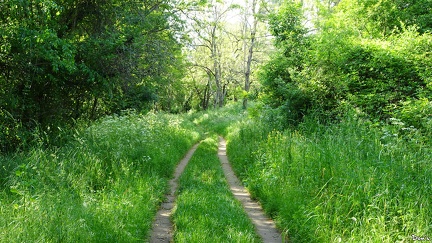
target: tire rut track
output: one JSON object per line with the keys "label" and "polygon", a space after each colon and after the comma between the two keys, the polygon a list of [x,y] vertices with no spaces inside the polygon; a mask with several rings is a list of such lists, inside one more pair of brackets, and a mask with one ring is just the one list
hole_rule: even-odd
{"label": "tire rut track", "polygon": [[[241,202],[245,211],[251,220],[255,227],[256,231],[263,241],[265,243],[278,243],[282,242],[282,238],[273,221],[265,215],[261,206],[256,202],[252,200],[250,195],[247,190],[243,187],[231,168],[226,153],[226,141],[221,137],[219,137],[218,152],[218,156],[222,166],[223,171],[229,185],[231,191],[236,199]],[[166,243],[173,242],[173,226],[171,219],[172,210],[174,206],[176,197],[175,193],[176,193],[178,186],[178,180],[200,143],[194,145],[180,162],[175,171],[174,178],[169,181],[170,190],[157,213],[154,221],[153,222],[152,229],[149,240],[150,243]]]}
{"label": "tire rut track", "polygon": [[221,162],[224,173],[229,185],[232,192],[237,200],[241,202],[243,206],[245,211],[248,215],[255,227],[258,234],[262,239],[264,243],[278,243],[282,242],[282,238],[276,227],[274,223],[270,218],[265,215],[261,205],[251,199],[249,192],[243,187],[238,179],[234,173],[226,155],[226,141],[221,137],[219,137],[218,155]]}
{"label": "tire rut track", "polygon": [[169,185],[170,189],[169,194],[167,194],[165,199],[157,213],[154,221],[153,222],[152,229],[149,240],[150,243],[168,243],[173,241],[173,226],[170,218],[172,213],[176,197],[175,194],[178,187],[178,180],[197,148],[199,144],[198,142],[190,149],[182,160],[181,160],[174,173],[174,177],[169,181]]}

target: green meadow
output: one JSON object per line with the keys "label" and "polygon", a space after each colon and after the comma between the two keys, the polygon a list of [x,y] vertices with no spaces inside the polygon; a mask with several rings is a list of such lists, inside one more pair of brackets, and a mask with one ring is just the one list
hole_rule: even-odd
{"label": "green meadow", "polygon": [[256,200],[260,201],[268,215],[274,219],[281,232],[294,242],[406,242],[431,236],[432,154],[430,141],[414,131],[406,131],[401,123],[379,127],[350,113],[339,122],[325,125],[310,117],[297,127],[276,131],[255,117],[254,107],[244,112],[239,104],[231,104],[225,108],[202,113],[179,115],[154,114],[140,115],[132,113],[122,116],[107,117],[75,132],[63,147],[48,149],[36,146],[29,151],[1,156],[0,225],[0,242],[133,242],[147,239],[154,215],[160,204],[176,165],[192,145],[205,137],[180,178],[173,218],[175,242],[260,242],[241,206],[232,196],[223,175],[217,155],[217,137],[215,131],[228,137],[228,156],[235,171]]}
{"label": "green meadow", "polygon": [[261,202],[266,212],[274,218],[279,228],[287,234],[293,242],[411,242],[416,239],[430,239],[432,235],[432,147],[429,139],[406,129],[399,123],[380,128],[371,126],[367,121],[349,115],[340,122],[330,125],[322,125],[317,120],[311,119],[304,122],[298,128],[275,131],[256,119],[247,119],[236,124],[229,135],[228,154],[233,167],[255,198]]}
{"label": "green meadow", "polygon": [[158,114],[139,115],[133,113],[123,116],[112,116],[104,118],[77,132],[64,147],[56,149],[43,149],[37,146],[29,151],[7,156],[1,156],[0,213],[0,242],[141,242],[147,237],[155,213],[167,189],[167,182],[170,178],[177,163],[200,136],[194,129],[194,125],[182,116]]}

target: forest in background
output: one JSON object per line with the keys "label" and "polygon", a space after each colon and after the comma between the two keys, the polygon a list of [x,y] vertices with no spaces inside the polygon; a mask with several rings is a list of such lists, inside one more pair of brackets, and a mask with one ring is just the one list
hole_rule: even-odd
{"label": "forest in background", "polygon": [[0,51],[0,149],[7,153],[31,146],[37,141],[47,144],[61,143],[60,131],[73,129],[77,123],[91,121],[106,115],[117,114],[124,110],[131,109],[141,112],[159,110],[176,113],[222,106],[229,100],[243,100],[245,108],[249,99],[260,100],[263,117],[280,129],[301,122],[303,116],[309,113],[319,114],[323,120],[334,120],[349,107],[377,122],[403,122],[408,127],[430,132],[432,73],[430,66],[432,17],[430,0],[408,1],[330,1],[284,1],[247,0],[243,2],[215,1],[115,1],[59,1],[49,0],[19,1],[11,0],[0,4],[1,46]]}
{"label": "forest in background", "polygon": [[262,45],[259,50],[264,51],[263,41],[256,41],[259,37],[255,34],[258,29],[264,32],[265,25],[258,25],[258,18],[262,20],[269,10],[265,1],[255,1],[238,4],[215,1],[177,1],[157,0],[135,1],[69,1],[39,0],[17,1],[11,0],[0,4],[0,30],[1,34],[0,63],[0,149],[6,153],[31,147],[36,143],[53,144],[62,143],[60,133],[74,128],[79,123],[86,123],[107,115],[117,114],[130,109],[145,113],[151,110],[160,110],[174,113],[220,107],[229,99],[240,99],[246,95],[241,90],[249,91],[252,71],[254,46]]}

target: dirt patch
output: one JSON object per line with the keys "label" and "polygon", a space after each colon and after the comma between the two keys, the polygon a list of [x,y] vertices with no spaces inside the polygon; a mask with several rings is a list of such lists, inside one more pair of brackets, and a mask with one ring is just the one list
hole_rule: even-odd
{"label": "dirt patch", "polygon": [[175,193],[178,187],[178,180],[180,176],[183,172],[185,168],[198,146],[198,143],[191,148],[182,160],[181,160],[174,173],[174,177],[169,182],[170,190],[156,215],[156,217],[153,223],[149,241],[151,243],[168,243],[173,241],[173,226],[170,219],[175,200]]}
{"label": "dirt patch", "polygon": [[234,173],[228,161],[226,153],[226,142],[221,136],[219,140],[218,155],[221,162],[224,173],[230,186],[230,188],[236,199],[241,202],[245,210],[252,222],[255,226],[257,232],[265,243],[278,243],[282,242],[281,234],[277,231],[276,227],[273,221],[265,215],[261,206],[261,205],[251,199],[249,192],[243,187],[238,179]]}

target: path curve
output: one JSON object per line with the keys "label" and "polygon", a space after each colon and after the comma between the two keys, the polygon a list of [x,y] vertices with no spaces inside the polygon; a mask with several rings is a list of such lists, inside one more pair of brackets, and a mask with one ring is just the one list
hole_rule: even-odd
{"label": "path curve", "polygon": [[186,166],[200,143],[194,145],[180,162],[176,169],[174,173],[174,177],[169,182],[170,190],[156,215],[156,217],[153,223],[149,241],[151,243],[168,243],[173,241],[173,227],[172,223],[170,219],[175,200],[175,193],[178,187],[178,180],[180,176],[183,172]]}
{"label": "path curve", "polygon": [[249,192],[243,187],[233,171],[230,164],[229,164],[226,152],[226,141],[221,137],[219,137],[218,155],[221,162],[223,170],[229,184],[230,188],[236,199],[241,202],[245,210],[255,227],[258,234],[262,239],[264,243],[278,243],[282,242],[281,234],[277,231],[276,227],[273,221],[265,215],[261,206],[261,205],[251,199]]}

